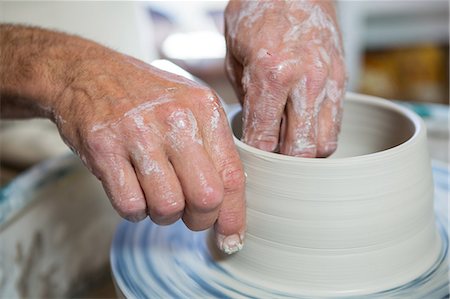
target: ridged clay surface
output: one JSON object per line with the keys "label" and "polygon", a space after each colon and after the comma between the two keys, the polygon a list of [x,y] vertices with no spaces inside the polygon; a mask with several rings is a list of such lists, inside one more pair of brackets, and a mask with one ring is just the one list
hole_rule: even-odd
{"label": "ridged clay surface", "polygon": [[433,185],[429,155],[427,151],[425,126],[418,116],[386,100],[349,93],[345,102],[343,124],[337,152],[327,159],[296,158],[258,150],[239,141],[240,115],[235,111],[229,115],[236,137],[235,141],[245,168],[247,183],[248,228],[245,245],[241,252],[219,263],[235,277],[270,285],[275,289],[290,292],[300,290],[303,295],[323,296],[341,294],[368,294],[396,287],[414,279],[429,269],[438,258],[441,248],[441,241],[436,228],[433,210]]}

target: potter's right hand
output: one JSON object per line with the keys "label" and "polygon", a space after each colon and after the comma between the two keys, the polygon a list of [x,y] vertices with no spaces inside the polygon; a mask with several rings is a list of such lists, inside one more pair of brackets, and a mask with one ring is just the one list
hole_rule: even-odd
{"label": "potter's right hand", "polygon": [[[21,36],[37,35],[48,42],[38,51],[22,55],[21,59],[33,58],[28,78],[17,75],[18,80],[2,82],[10,90],[30,91],[22,99],[40,98],[35,103],[35,115],[47,116],[55,121],[63,139],[101,181],[114,207],[121,216],[132,221],[139,221],[149,215],[154,222],[163,225],[171,224],[181,218],[191,230],[204,230],[214,225],[219,248],[230,254],[242,248],[245,226],[244,181],[243,169],[233,142],[225,114],[215,93],[211,90],[179,76],[159,70],[142,62],[81,39],[42,30],[10,27],[2,31],[2,45],[8,44],[8,38],[15,38],[15,44],[20,44]],[[14,107],[14,97],[2,98],[2,103]],[[64,74],[64,80],[58,78],[35,84],[57,74]],[[23,38],[21,48],[25,50],[30,39]],[[11,57],[22,54],[15,49],[10,49]],[[55,82],[61,82],[62,89],[55,89]],[[7,65],[9,60],[1,58],[1,63]],[[14,108],[16,117],[20,111]],[[13,72],[14,66],[6,68]],[[21,63],[20,59],[10,61]],[[44,69],[50,64],[51,70]]]}
{"label": "potter's right hand", "polygon": [[258,1],[235,0],[229,2],[225,14],[227,50],[226,70],[240,101],[243,105],[243,142],[266,151],[278,151],[283,154],[304,157],[327,157],[335,151],[340,126],[345,85],[345,71],[342,44],[333,1],[317,1],[313,0],[295,1],[278,1],[274,0]]}

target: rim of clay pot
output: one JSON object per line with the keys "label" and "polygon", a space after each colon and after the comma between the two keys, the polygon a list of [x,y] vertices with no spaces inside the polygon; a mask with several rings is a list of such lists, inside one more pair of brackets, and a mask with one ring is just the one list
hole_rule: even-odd
{"label": "rim of clay pot", "polygon": [[[250,153],[256,155],[260,158],[265,158],[281,162],[300,163],[307,163],[323,165],[327,165],[366,161],[372,161],[399,153],[410,148],[416,143],[419,136],[424,133],[424,124],[421,118],[413,112],[391,101],[378,97],[348,92],[346,92],[345,101],[351,101],[363,103],[399,113],[407,119],[413,124],[414,130],[413,134],[408,139],[401,143],[387,149],[367,154],[350,157],[338,157],[329,159],[325,158],[313,158],[297,157],[264,151],[246,144],[238,139],[233,132],[233,138],[236,145],[240,149]],[[233,120],[242,110],[239,109],[230,113],[229,120],[231,124]]]}

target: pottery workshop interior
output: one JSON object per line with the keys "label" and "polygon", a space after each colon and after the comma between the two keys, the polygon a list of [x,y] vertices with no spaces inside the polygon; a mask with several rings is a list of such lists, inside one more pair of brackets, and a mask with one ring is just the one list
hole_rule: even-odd
{"label": "pottery workshop interior", "polygon": [[450,297],[449,216],[450,189],[449,60],[449,2],[442,0],[353,1],[329,0],[234,0],[226,1],[0,1],[0,299],[33,298],[410,298],[442,299]]}

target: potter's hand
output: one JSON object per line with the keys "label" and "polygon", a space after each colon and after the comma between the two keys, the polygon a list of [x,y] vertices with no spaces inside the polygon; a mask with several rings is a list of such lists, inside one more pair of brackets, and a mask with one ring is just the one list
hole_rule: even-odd
{"label": "potter's hand", "polygon": [[[84,40],[42,30],[22,28],[22,34],[29,37],[36,35],[34,41],[47,40],[44,47],[31,54],[30,68],[25,78],[18,73],[16,83],[5,82],[4,86],[10,85],[9,90],[23,92],[20,96],[22,102],[35,97],[36,115],[44,115],[54,119],[64,140],[101,181],[113,205],[120,215],[132,221],[139,221],[149,215],[154,222],[164,225],[172,223],[181,218],[191,230],[203,230],[214,225],[219,247],[230,254],[241,247],[245,225],[244,181],[243,170],[231,136],[225,113],[215,93],[210,90],[182,77],[156,69],[141,62]],[[25,50],[28,38],[22,39],[12,28],[8,28],[10,34]],[[13,102],[19,103],[16,98],[10,96],[6,104]],[[22,53],[10,52],[11,58]],[[6,59],[1,59],[2,65],[8,63]],[[3,36],[3,41],[7,44],[7,37]],[[20,59],[28,59],[23,54]],[[16,109],[16,116],[20,109]]]}
{"label": "potter's hand", "polygon": [[345,81],[345,71],[340,34],[337,25],[334,7],[332,1],[230,1],[225,12],[227,49],[226,67],[228,75],[243,106],[243,141],[258,148],[268,151],[279,151],[286,155],[309,157],[324,157],[330,155],[336,148],[337,137],[340,127]]}

